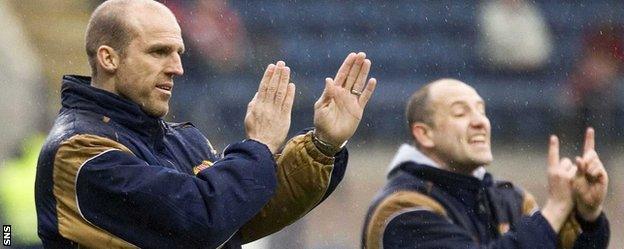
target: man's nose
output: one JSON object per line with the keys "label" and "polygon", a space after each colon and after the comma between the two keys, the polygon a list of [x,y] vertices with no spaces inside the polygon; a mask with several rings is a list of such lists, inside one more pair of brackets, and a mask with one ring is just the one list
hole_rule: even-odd
{"label": "man's nose", "polygon": [[488,120],[487,116],[484,114],[479,112],[475,112],[471,117],[471,121],[470,122],[471,126],[478,128],[484,127]]}
{"label": "man's nose", "polygon": [[183,75],[184,72],[181,60],[181,56],[177,53],[173,53],[172,57],[167,68],[166,73],[171,74],[175,76],[178,76]]}

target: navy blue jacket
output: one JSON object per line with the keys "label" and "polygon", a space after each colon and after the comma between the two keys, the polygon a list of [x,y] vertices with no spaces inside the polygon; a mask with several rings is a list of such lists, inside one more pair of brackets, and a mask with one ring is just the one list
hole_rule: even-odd
{"label": "navy blue jacket", "polygon": [[240,248],[242,244],[275,232],[306,214],[332,192],[343,177],[347,160],[347,150],[340,151],[335,158],[325,156],[314,146],[309,133],[297,136],[289,141],[280,155],[274,157],[264,144],[251,140],[247,140],[229,145],[221,155],[217,154],[203,135],[190,123],[174,124],[146,115],[137,104],[111,93],[90,86],[90,77],[65,76],[62,88],[62,108],[42,150],[37,167],[36,194],[39,234],[46,248],[76,248],[80,246],[92,248]]}
{"label": "navy blue jacket", "polygon": [[485,173],[483,179],[457,174],[413,161],[403,161],[389,173],[387,184],[373,202],[367,214],[362,239],[362,248],[505,248],[542,249],[563,247],[568,248],[606,248],[609,240],[609,228],[607,220],[603,213],[594,223],[584,222],[577,217],[571,217],[557,235],[547,221],[540,213],[534,200],[529,194],[513,186],[510,182],[494,181],[490,173]]}

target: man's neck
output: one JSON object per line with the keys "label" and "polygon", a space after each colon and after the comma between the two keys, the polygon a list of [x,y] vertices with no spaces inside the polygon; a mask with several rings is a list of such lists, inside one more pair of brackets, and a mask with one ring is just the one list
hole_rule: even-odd
{"label": "man's neck", "polygon": [[92,86],[96,88],[104,90],[118,95],[114,87],[113,78],[103,79],[100,77],[96,76],[92,76],[91,82],[91,86]]}
{"label": "man's neck", "polygon": [[461,165],[456,162],[452,160],[447,160],[437,154],[430,151],[423,150],[422,152],[428,157],[435,162],[440,169],[455,173],[469,176],[473,176],[473,172],[480,167],[479,165],[471,166],[465,165]]}

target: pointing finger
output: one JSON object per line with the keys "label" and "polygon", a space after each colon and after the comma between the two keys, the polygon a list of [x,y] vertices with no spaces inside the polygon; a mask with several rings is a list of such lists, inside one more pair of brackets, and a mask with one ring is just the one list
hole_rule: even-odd
{"label": "pointing finger", "polygon": [[559,141],[557,137],[558,136],[552,135],[550,136],[548,152],[548,157],[547,162],[548,160],[548,167],[551,168],[556,167],[559,163]]}
{"label": "pointing finger", "polygon": [[595,150],[595,132],[593,128],[592,127],[588,127],[585,134],[584,151],[584,153],[586,153],[592,150]]}

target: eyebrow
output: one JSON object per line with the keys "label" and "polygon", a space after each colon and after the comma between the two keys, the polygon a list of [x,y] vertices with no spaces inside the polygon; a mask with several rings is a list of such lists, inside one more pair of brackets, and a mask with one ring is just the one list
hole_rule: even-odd
{"label": "eyebrow", "polygon": [[[154,44],[153,44],[148,47],[148,51],[157,51],[162,49],[167,50],[171,50],[174,46],[174,45],[163,43],[156,43]],[[177,50],[177,51],[179,54],[183,54],[185,52],[185,48],[184,46],[180,46]]]}
{"label": "eyebrow", "polygon": [[[470,104],[464,100],[458,100],[453,102],[448,106],[452,106],[450,107],[457,105],[464,105],[468,106]],[[477,104],[481,104],[481,105],[485,106],[485,102],[483,100],[479,100],[478,102],[477,100]]]}
{"label": "eyebrow", "polygon": [[468,103],[466,101],[462,100],[458,100],[453,102],[450,104],[451,107],[457,105],[468,105]]}

